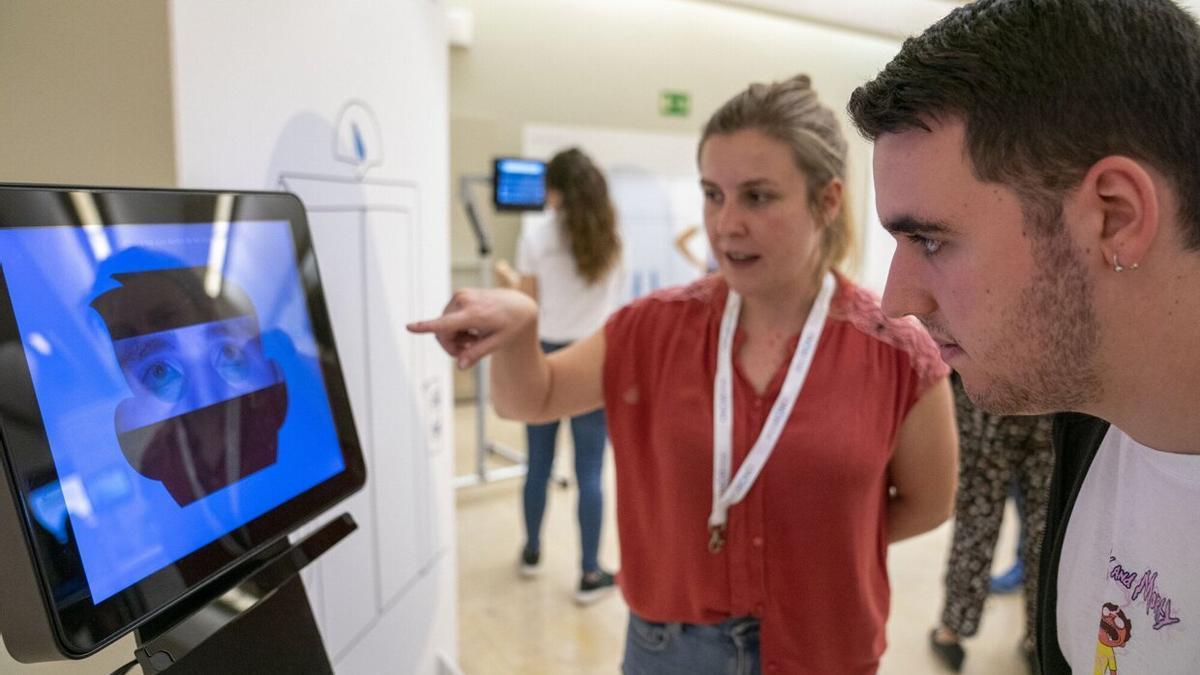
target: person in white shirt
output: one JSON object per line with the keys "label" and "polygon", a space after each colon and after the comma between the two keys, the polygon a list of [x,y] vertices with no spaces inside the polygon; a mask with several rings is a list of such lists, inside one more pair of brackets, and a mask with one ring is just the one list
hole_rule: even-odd
{"label": "person in white shirt", "polygon": [[[502,285],[518,288],[538,301],[538,331],[543,351],[550,353],[598,331],[618,304],[624,276],[621,258],[621,241],[605,177],[591,159],[576,147],[558,153],[546,164],[546,217],[524,230],[518,243],[515,271],[501,260],[495,268]],[[578,511],[581,545],[581,578],[574,598],[582,605],[595,601],[613,589],[614,578],[597,563],[603,500],[601,480],[606,439],[606,428],[603,408],[571,417],[576,476],[579,492]],[[540,569],[540,534],[555,451],[559,421],[527,425],[528,469],[523,494],[526,541],[521,554],[521,574],[533,577]]]}
{"label": "person in white shirt", "polygon": [[1200,24],[1171,0],[981,0],[955,9],[920,36],[905,41],[898,56],[851,97],[849,111],[863,135],[875,141],[874,176],[880,221],[898,240],[882,302],[884,312],[921,318],[976,405],[1001,415],[1058,412],[1053,433],[1056,452],[1041,565],[1037,646],[1042,673],[1196,673],[1200,662],[1200,416],[1200,136]]}

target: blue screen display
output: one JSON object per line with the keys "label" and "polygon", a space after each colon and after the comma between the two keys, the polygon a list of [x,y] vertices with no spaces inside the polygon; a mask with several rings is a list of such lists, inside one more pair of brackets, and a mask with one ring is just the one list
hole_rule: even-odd
{"label": "blue screen display", "polygon": [[539,160],[508,158],[495,160],[495,200],[498,205],[514,207],[527,207],[540,208],[545,200],[545,164]]}
{"label": "blue screen display", "polygon": [[299,273],[294,262],[291,227],[287,221],[240,221],[231,223],[0,228],[0,260],[58,478],[55,482],[32,486],[28,497],[35,523],[61,543],[72,531],[95,604],[345,470]]}

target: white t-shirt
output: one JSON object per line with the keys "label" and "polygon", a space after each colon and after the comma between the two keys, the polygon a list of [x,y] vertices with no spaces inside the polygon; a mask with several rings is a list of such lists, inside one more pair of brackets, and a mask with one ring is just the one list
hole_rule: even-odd
{"label": "white t-shirt", "polygon": [[624,276],[622,263],[618,261],[605,276],[593,284],[589,284],[579,275],[565,235],[554,211],[548,210],[546,217],[535,220],[523,229],[517,245],[516,268],[520,274],[537,277],[539,313],[539,338],[547,342],[566,343],[590,336],[602,327],[609,314],[616,308]]}
{"label": "white t-shirt", "polygon": [[1200,672],[1200,456],[1160,452],[1140,444],[1115,427],[1110,427],[1090,468],[1070,516],[1059,566],[1057,614],[1059,645],[1073,672],[1101,675],[1111,672],[1164,675]]}

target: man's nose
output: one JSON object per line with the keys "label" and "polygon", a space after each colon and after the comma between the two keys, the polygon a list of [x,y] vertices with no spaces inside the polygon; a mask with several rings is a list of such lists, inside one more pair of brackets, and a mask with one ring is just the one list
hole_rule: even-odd
{"label": "man's nose", "polygon": [[195,364],[191,373],[191,378],[188,384],[188,406],[192,411],[222,402],[231,397],[231,393],[228,386],[215,369],[207,364]]}
{"label": "man's nose", "polygon": [[933,314],[937,307],[934,297],[926,287],[914,262],[909,255],[904,252],[902,247],[898,247],[893,256],[881,302],[881,307],[885,314],[892,318],[899,318],[906,315],[925,316]]}

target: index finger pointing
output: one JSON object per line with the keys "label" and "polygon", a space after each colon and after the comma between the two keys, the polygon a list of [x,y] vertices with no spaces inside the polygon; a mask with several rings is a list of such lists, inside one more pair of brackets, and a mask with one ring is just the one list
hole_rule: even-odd
{"label": "index finger pointing", "polygon": [[472,330],[469,318],[464,316],[460,313],[452,313],[437,318],[417,321],[407,324],[406,329],[414,333],[434,333],[467,331]]}

